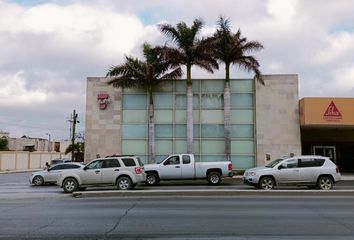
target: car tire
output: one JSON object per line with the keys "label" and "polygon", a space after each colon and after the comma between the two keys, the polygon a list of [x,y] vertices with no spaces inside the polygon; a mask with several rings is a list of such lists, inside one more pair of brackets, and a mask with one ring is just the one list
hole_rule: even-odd
{"label": "car tire", "polygon": [[65,193],[71,193],[77,190],[78,189],[78,185],[77,181],[73,178],[68,178],[64,180],[63,185],[63,189]]}
{"label": "car tire", "polygon": [[146,181],[146,185],[157,185],[159,182],[159,178],[157,174],[155,173],[147,173]]}
{"label": "car tire", "polygon": [[34,177],[32,182],[34,182],[32,183],[36,186],[40,186],[44,184],[44,180],[42,176],[37,175],[37,176]]}
{"label": "car tire", "polygon": [[275,182],[273,178],[271,177],[262,177],[259,182],[259,187],[260,189],[269,190],[273,189],[275,186]]}
{"label": "car tire", "polygon": [[133,186],[131,179],[128,177],[122,176],[124,177],[120,177],[117,181],[117,189],[122,190],[128,190],[132,189],[132,184]]}
{"label": "car tire", "polygon": [[326,176],[322,176],[324,177],[320,177],[317,183],[317,186],[320,188],[318,189],[325,190],[329,190],[333,188],[333,181],[330,177]]}
{"label": "car tire", "polygon": [[207,177],[207,180],[210,185],[216,185],[220,184],[221,180],[221,176],[220,173],[216,172],[210,172]]}

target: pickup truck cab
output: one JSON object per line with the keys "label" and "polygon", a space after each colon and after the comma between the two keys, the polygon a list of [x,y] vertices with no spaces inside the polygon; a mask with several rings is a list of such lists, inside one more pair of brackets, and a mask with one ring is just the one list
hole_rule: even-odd
{"label": "pickup truck cab", "polygon": [[233,175],[232,170],[232,163],[229,161],[201,162],[195,162],[194,154],[175,154],[169,156],[159,163],[155,164],[145,164],[144,166],[147,177],[146,182],[147,185],[156,185],[162,180],[202,179],[206,179],[211,185],[216,185],[220,183],[223,177],[230,177]]}

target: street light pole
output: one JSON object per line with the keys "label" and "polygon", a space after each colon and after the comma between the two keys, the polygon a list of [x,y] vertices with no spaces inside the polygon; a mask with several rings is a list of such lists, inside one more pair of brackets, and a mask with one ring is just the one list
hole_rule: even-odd
{"label": "street light pole", "polygon": [[78,113],[77,115],[76,110],[73,110],[72,121],[72,140],[71,138],[72,144],[72,151],[71,160],[74,161],[74,151],[75,137],[75,133],[76,123],[79,123],[78,119],[77,121]]}

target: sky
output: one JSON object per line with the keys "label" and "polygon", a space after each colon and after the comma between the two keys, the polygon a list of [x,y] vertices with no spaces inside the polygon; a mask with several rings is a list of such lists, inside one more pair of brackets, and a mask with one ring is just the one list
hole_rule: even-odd
{"label": "sky", "polygon": [[[241,28],[243,36],[250,40],[257,40],[263,44],[264,49],[254,54],[260,63],[262,74],[299,74],[299,97],[354,97],[354,1],[346,0],[209,0],[180,0],[176,1],[164,0],[89,0],[0,0],[0,130],[10,133],[10,137],[19,137],[26,135],[31,137],[48,138],[48,132],[54,140],[68,139],[70,135],[70,115],[75,108],[78,113],[77,131],[83,132],[85,127],[85,107],[86,77],[105,76],[109,67],[123,63],[125,55],[141,57],[142,44],[146,42],[156,45],[169,43],[168,39],[159,32],[157,24],[162,23],[174,24],[183,21],[190,25],[195,18],[203,18],[204,26],[201,35],[206,36],[212,34],[216,27],[216,21],[221,15],[229,19],[234,32]],[[224,78],[223,65],[220,69],[212,75],[197,68],[192,69],[192,78]],[[233,78],[253,77],[253,74],[244,72],[234,66],[229,74]]]}

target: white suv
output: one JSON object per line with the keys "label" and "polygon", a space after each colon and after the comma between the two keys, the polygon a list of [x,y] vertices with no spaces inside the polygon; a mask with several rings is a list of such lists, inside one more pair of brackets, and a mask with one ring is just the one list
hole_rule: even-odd
{"label": "white suv", "polygon": [[333,188],[333,184],[341,180],[341,176],[337,167],[329,158],[320,156],[298,156],[296,157],[282,158],[274,160],[264,167],[261,167],[249,169],[244,173],[243,180],[245,184],[249,184],[262,189],[272,189],[277,185],[300,185],[307,186],[311,188],[317,187],[324,190],[328,190]]}
{"label": "white suv", "polygon": [[63,188],[66,193],[71,193],[77,190],[82,190],[89,186],[93,186],[116,185],[119,190],[126,190],[133,189],[137,183],[145,182],[146,176],[143,165],[139,158],[134,156],[113,155],[105,158],[101,158],[93,160],[84,167],[80,169],[71,170],[60,174],[57,181],[57,185]]}

